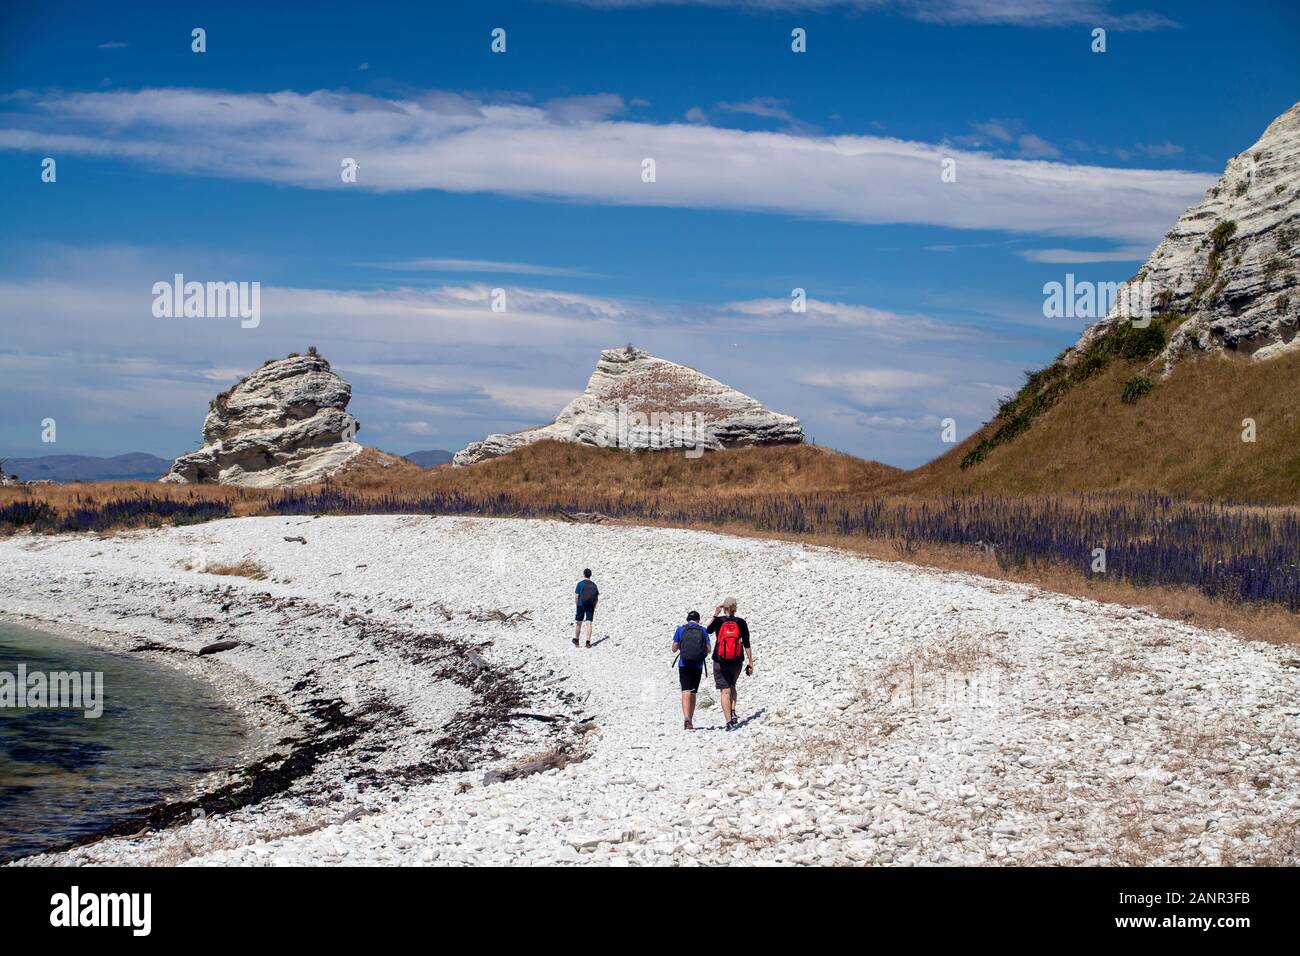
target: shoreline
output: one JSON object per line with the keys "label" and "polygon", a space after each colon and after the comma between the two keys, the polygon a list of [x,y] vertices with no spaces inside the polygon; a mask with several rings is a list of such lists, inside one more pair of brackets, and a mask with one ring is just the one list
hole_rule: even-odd
{"label": "shoreline", "polygon": [[[381,806],[394,787],[421,786],[443,775],[464,775],[482,754],[495,755],[495,737],[532,738],[514,728],[508,714],[523,692],[510,675],[486,661],[471,644],[433,632],[396,626],[384,615],[363,617],[342,604],[312,603],[252,580],[186,573],[177,578],[200,578],[196,586],[180,580],[149,582],[186,605],[186,610],[140,630],[143,618],[161,619],[148,593],[142,605],[105,612],[86,601],[68,602],[62,582],[50,588],[61,609],[56,613],[11,610],[15,597],[7,595],[0,619],[37,628],[117,654],[136,654],[204,681],[245,723],[248,742],[233,765],[206,775],[185,796],[144,807],[93,834],[9,862],[5,866],[96,862],[95,846],[137,836],[147,855],[169,857],[168,843],[201,850],[205,830],[217,829],[226,842],[356,818]],[[287,625],[276,618],[314,619],[308,639],[331,639],[319,653],[310,652],[289,672],[274,674],[236,657],[258,646],[260,628]],[[384,701],[385,682],[413,662],[440,693],[431,697],[439,732],[429,743],[427,727],[398,727],[398,710]],[[200,657],[196,650],[219,639],[209,632],[215,616],[254,618],[255,627],[242,626],[238,648]],[[141,582],[109,574],[101,584],[111,590],[138,590]],[[380,653],[392,659],[352,662],[359,636],[366,656]],[[390,664],[375,679],[365,676],[365,664]],[[528,748],[507,745],[505,756],[520,757]],[[385,752],[382,771],[369,752]]]}
{"label": "shoreline", "polygon": [[123,819],[77,839],[55,843],[36,853],[1,861],[0,866],[16,864],[33,857],[63,852],[96,842],[107,837],[157,828],[163,818],[170,825],[181,819],[180,810],[199,809],[213,795],[230,789],[235,779],[246,774],[273,753],[276,740],[302,731],[280,711],[266,705],[258,695],[237,692],[233,684],[245,684],[224,671],[197,667],[197,658],[162,646],[143,646],[124,635],[65,622],[52,621],[31,615],[19,615],[0,610],[0,623],[42,632],[122,657],[140,656],[155,666],[179,672],[200,681],[216,695],[222,705],[237,715],[244,727],[243,741],[227,767],[210,770],[188,785],[179,797],[141,806]]}
{"label": "shoreline", "polygon": [[[113,836],[69,851],[26,858],[18,864],[657,864],[675,863],[1004,864],[1293,862],[1300,809],[1300,665],[1286,648],[1249,642],[1150,614],[955,571],[928,571],[825,547],[677,529],[465,517],[250,518],[101,537],[13,538],[0,541],[0,607],[128,633],[136,644],[194,650],[219,639],[240,639],[240,647],[203,658],[151,650],[204,676],[227,672],[255,705],[342,739],[288,786],[256,803],[136,837]],[[756,636],[756,673],[741,683],[741,732],[720,734],[715,693],[705,681],[695,733],[683,733],[667,641],[686,608],[735,592]],[[585,564],[595,567],[603,595],[591,651],[572,648],[571,575]],[[251,561],[266,571],[264,581],[186,570],[197,558],[209,568]],[[330,727],[331,715],[357,721]]]}

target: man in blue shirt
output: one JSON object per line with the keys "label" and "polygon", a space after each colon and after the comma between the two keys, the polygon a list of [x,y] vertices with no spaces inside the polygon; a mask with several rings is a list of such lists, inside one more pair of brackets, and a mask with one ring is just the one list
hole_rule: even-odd
{"label": "man in blue shirt", "polygon": [[576,613],[575,618],[575,633],[572,642],[575,647],[579,647],[582,626],[585,619],[586,624],[586,647],[591,649],[591,644],[594,613],[598,602],[599,590],[592,578],[592,572],[589,568],[583,570],[583,579],[578,582],[575,588]]}
{"label": "man in blue shirt", "polygon": [[677,652],[677,667],[682,697],[682,708],[685,730],[693,730],[693,716],[696,705],[698,688],[710,647],[708,633],[700,623],[699,611],[690,611],[687,617],[687,622],[676,629],[673,639],[673,650]]}

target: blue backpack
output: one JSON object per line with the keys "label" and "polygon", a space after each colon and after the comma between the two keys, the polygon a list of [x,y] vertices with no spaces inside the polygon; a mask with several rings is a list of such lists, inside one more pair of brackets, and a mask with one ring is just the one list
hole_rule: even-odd
{"label": "blue backpack", "polygon": [[708,654],[708,637],[707,632],[703,626],[696,622],[688,622],[683,628],[679,640],[679,652],[682,663],[688,666],[703,666]]}

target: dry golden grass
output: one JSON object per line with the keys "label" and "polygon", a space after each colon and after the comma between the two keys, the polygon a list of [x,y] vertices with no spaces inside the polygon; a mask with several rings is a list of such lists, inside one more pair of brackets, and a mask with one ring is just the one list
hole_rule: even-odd
{"label": "dry golden grass", "polygon": [[[246,559],[239,562],[231,563],[213,563],[196,569],[200,571],[214,575],[247,577],[253,580],[264,580],[267,576],[267,571],[263,566],[250,559]],[[187,566],[186,570],[197,570],[191,566]]]}
{"label": "dry golden grass", "polygon": [[[542,441],[504,457],[462,469],[444,465],[387,483],[384,490],[397,493],[458,492],[481,495],[507,493],[525,500],[570,500],[586,496],[594,499],[657,494],[693,495],[825,492],[867,493],[878,490],[903,473],[898,469],[812,445],[800,445],[739,448],[691,459],[679,451],[631,451]],[[358,487],[351,475],[342,482],[348,488]]]}
{"label": "dry golden grass", "polygon": [[366,448],[351,460],[334,482],[355,491],[370,491],[378,493],[388,493],[405,484],[418,482],[429,475],[429,471],[402,458],[371,448]]}
{"label": "dry golden grass", "polygon": [[227,501],[236,515],[261,513],[269,492],[265,490],[216,485],[185,485],[165,484],[154,481],[107,481],[103,482],[81,482],[43,485],[30,489],[10,487],[0,488],[0,508],[16,501],[43,501],[62,514],[79,507],[100,505],[111,500],[135,497],[164,498],[177,501]]}
{"label": "dry golden grass", "polygon": [[[1056,406],[1039,416],[1025,433],[991,451],[984,461],[962,472],[960,459],[989,433],[989,426],[941,457],[902,476],[890,490],[923,494],[978,492],[1017,495],[1082,491],[1160,492],[1187,499],[1287,504],[1300,502],[1300,352],[1250,364],[1241,357],[1207,356],[1181,363],[1167,380],[1148,372],[1156,388],[1132,406],[1120,401],[1123,383],[1139,369],[1120,361],[1068,392]],[[1256,422],[1256,442],[1242,442],[1243,420],[1250,417]]]}
{"label": "dry golden grass", "polygon": [[[425,468],[370,450],[327,486],[378,496],[449,494],[484,496],[506,493],[539,511],[557,505],[599,511],[599,502],[661,503],[685,510],[749,494],[780,493],[830,493],[920,503],[928,497],[907,485],[905,472],[814,446],[789,446],[730,450],[691,460],[679,452],[634,452],[543,442],[497,460],[466,468]],[[682,526],[746,536],[792,540],[839,548],[875,558],[1038,585],[1049,590],[1104,602],[1146,608],[1162,616],[1208,629],[1223,628],[1247,638],[1285,644],[1300,644],[1300,616],[1277,607],[1226,604],[1189,588],[1140,587],[1098,577],[1089,578],[1076,569],[1047,565],[1003,568],[993,555],[973,547],[824,534],[782,534],[735,523],[721,527],[701,520],[680,522]],[[279,491],[207,485],[193,486],[140,482],[109,482],[41,486],[29,490],[0,488],[0,506],[17,499],[44,500],[59,511],[125,497],[150,496],[182,500],[226,500],[236,516],[267,514],[267,503]],[[998,449],[977,470],[1027,440],[1039,440],[1038,424],[1014,443]]]}

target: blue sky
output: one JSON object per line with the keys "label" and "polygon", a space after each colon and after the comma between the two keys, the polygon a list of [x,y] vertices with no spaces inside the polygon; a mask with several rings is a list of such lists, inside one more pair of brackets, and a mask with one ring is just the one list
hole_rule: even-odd
{"label": "blue sky", "polygon": [[[704,371],[801,420],[817,442],[908,467],[942,452],[939,421],[952,416],[964,437],[990,415],[997,399],[1073,341],[1085,322],[1042,317],[1043,283],[1065,278],[1125,280],[1177,217],[1297,97],[1300,15],[1292,2],[1142,4],[1085,0],[901,0],[675,3],[592,0],[578,3],[387,4],[9,4],[0,21],[0,455],[147,451],[170,457],[197,445],[208,398],[266,359],[315,345],[352,384],[362,441],[393,451],[459,447],[486,434],[546,422],[584,385],[600,349],[631,342]],[[179,272],[191,280],[261,282],[262,323],[243,329],[236,320],[154,318],[152,284]],[[490,289],[507,289],[508,313],[489,310]],[[340,181],[341,158],[359,161],[357,183]],[[957,183],[940,182],[941,159],[957,159]],[[790,312],[794,287],[807,289],[809,312]],[[1092,28],[1107,29],[1107,52],[1090,52]],[[41,444],[42,419],[58,422],[57,443]],[[807,54],[790,51],[793,28],[807,30]],[[57,159],[57,182],[41,182],[41,160]],[[207,30],[207,52],[191,52],[192,28]],[[489,50],[494,27],[506,29],[506,53]],[[656,182],[641,182],[642,158],[656,159]]]}

